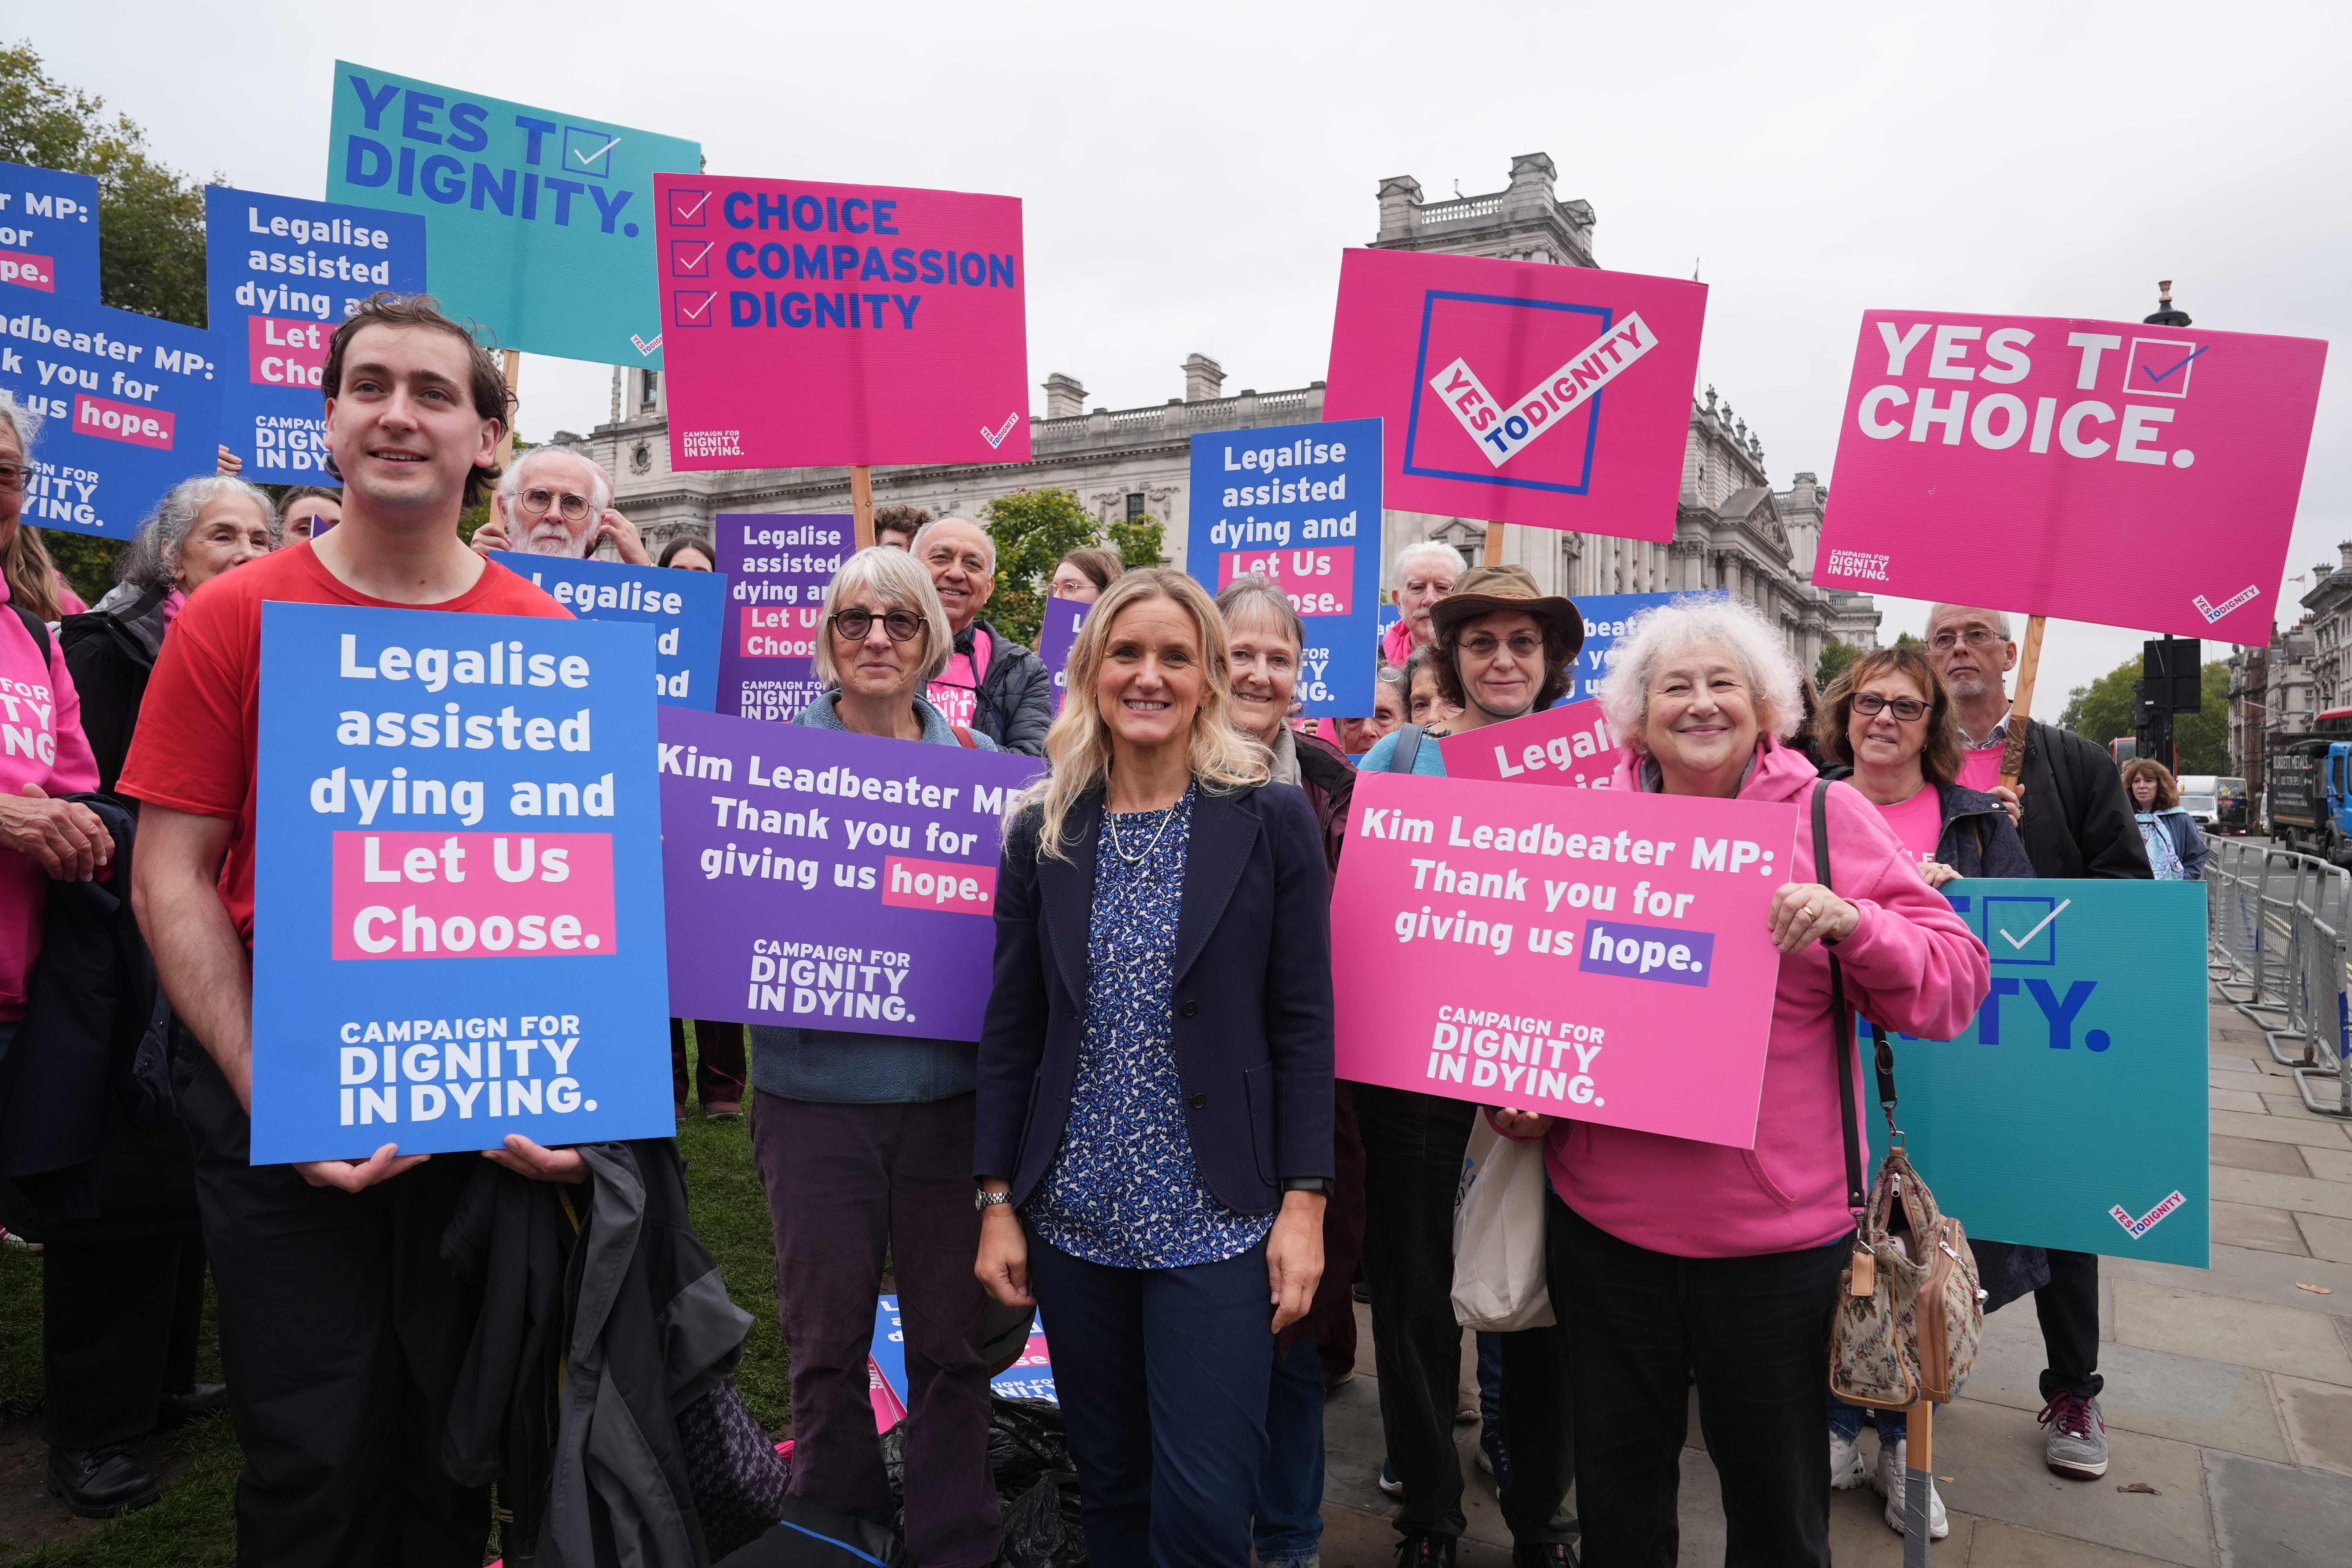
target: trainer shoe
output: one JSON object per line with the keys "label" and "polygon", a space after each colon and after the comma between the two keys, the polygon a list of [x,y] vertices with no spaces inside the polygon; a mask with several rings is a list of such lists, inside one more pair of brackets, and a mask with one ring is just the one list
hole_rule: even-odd
{"label": "trainer shoe", "polygon": [[1510,1458],[1498,1426],[1489,1423],[1482,1427],[1475,1458],[1477,1467],[1494,1479],[1498,1493],[1507,1490],[1511,1485],[1512,1472]]}
{"label": "trainer shoe", "polygon": [[2084,1399],[2063,1389],[2051,1397],[2037,1420],[2050,1429],[2044,1450],[2047,1468],[2063,1478],[2095,1480],[2107,1473],[2109,1457],[2102,1414],[2097,1398]]}
{"label": "trainer shoe", "polygon": [[1430,1533],[1412,1533],[1401,1536],[1396,1548],[1395,1568],[1455,1568],[1457,1559],[1458,1537]]}
{"label": "trainer shoe", "polygon": [[1402,1496],[1404,1489],[1391,1458],[1384,1458],[1377,1480],[1378,1489],[1384,1494],[1394,1497]]}
{"label": "trainer shoe", "polygon": [[1848,1438],[1832,1426],[1829,1432],[1829,1467],[1832,1488],[1837,1490],[1852,1489],[1864,1485],[1868,1479],[1867,1466],[1860,1451],[1858,1435]]}
{"label": "trainer shoe", "polygon": [[1516,1542],[1512,1549],[1511,1568],[1579,1568],[1579,1561],[1572,1548],[1565,1542]]}
{"label": "trainer shoe", "polygon": [[[1892,1444],[1881,1442],[1874,1486],[1885,1499],[1885,1520],[1898,1534],[1906,1532],[1907,1438]],[[1949,1533],[1948,1516],[1931,1477],[1928,1482],[1927,1507],[1930,1540],[1944,1540]]]}

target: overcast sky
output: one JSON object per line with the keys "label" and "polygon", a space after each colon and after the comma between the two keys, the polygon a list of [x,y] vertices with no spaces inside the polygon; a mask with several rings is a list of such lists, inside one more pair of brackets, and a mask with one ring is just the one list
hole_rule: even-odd
{"label": "overcast sky", "polygon": [[[1601,266],[1701,279],[1711,286],[1702,373],[1761,436],[1774,484],[1809,468],[1832,483],[1840,408],[1861,310],[1886,306],[2138,320],[2166,277],[2200,326],[2341,339],[2351,308],[2352,210],[2341,194],[2352,134],[2340,71],[2352,29],[2342,6],[2029,4],[1959,7],[1216,3],[1148,7],[916,1],[886,6],[617,4],[194,5],[111,2],[7,12],[58,79],[101,94],[148,129],[154,152],[183,170],[295,196],[323,195],[331,71],[335,58],[700,141],[713,172],[976,190],[1024,199],[1031,383],[1063,370],[1086,384],[1089,405],[1132,407],[1181,395],[1181,360],[1197,349],[1223,363],[1228,390],[1294,387],[1325,375],[1339,253],[1374,237],[1378,180],[1410,173],[1432,198],[1501,189],[1513,153],[1545,151],[1559,167],[1559,195],[1591,203]],[[2352,531],[2352,451],[2342,365],[2330,363],[2286,574],[2304,574]],[[521,374],[521,429],[533,439],[607,418],[608,369],[530,356]],[[2053,623],[2037,711],[2054,719],[2066,691],[2137,653],[2138,632]],[[1886,636],[1919,626],[1923,606],[1885,598]],[[2133,539],[2084,571],[2132,571]]]}

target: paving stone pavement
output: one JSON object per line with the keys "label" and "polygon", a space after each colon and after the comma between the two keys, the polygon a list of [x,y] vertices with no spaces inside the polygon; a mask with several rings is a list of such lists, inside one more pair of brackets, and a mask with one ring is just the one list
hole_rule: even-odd
{"label": "paving stone pavement", "polygon": [[[2352,1564],[2352,1123],[2306,1111],[2287,1069],[2273,1063],[2259,1028],[2216,994],[2209,1013],[2213,1246],[2210,1269],[2102,1259],[2102,1365],[2112,1468],[2100,1482],[2069,1482],[2042,1464],[2040,1332],[2029,1303],[2017,1303],[1987,1320],[1983,1348],[1961,1396],[1936,1414],[1936,1468],[1953,1529],[1933,1559],[1962,1568],[2106,1568],[2173,1563],[2197,1568],[2280,1568]],[[1390,1502],[1373,1486],[1382,1452],[1368,1315],[1360,1306],[1360,1373],[1328,1404],[1324,1568],[1391,1568]],[[1881,1499],[1867,1488],[1833,1495],[1831,1544],[1839,1564],[1900,1565],[1903,1539],[1883,1523]],[[1696,1566],[1723,1561],[1719,1496],[1693,1415],[1693,1440],[1683,1455],[1682,1560]],[[1472,1467],[1476,1426],[1457,1428],[1467,1481],[1463,1568],[1504,1568],[1509,1549],[1490,1479]]]}

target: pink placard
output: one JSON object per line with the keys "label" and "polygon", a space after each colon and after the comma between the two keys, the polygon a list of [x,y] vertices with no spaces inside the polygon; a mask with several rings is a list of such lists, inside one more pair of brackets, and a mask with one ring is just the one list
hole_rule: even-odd
{"label": "pink placard", "polygon": [[2304,470],[2327,345],[2317,340],[2093,321],[1911,310],[1865,312],[1845,403],[1832,492],[1812,581],[1819,584],[2247,644],[2267,644]]}
{"label": "pink placard", "polygon": [[655,210],[673,466],[681,470],[885,462],[1026,462],[1031,458],[1025,348],[1025,263],[1018,198],[908,188],[656,174]]}
{"label": "pink placard", "polygon": [[1359,776],[1331,910],[1339,1077],[1733,1146],[1752,1147],[1780,962],[1766,922],[1772,892],[1787,877],[1798,813],[1794,805],[1601,791],[1532,790],[1475,780],[1370,773]]}
{"label": "pink placard", "polygon": [[1405,251],[1350,249],[1343,258],[1324,418],[1382,417],[1388,507],[1654,541],[1673,538],[1706,292],[1696,282],[1590,268]]}
{"label": "pink placard", "polygon": [[1598,699],[1558,706],[1517,719],[1438,740],[1448,777],[1584,788],[1604,788],[1622,754],[1611,733]]}

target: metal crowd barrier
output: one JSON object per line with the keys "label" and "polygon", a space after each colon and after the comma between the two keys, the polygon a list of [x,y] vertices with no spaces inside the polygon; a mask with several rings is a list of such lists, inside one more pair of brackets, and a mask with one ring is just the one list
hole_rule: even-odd
{"label": "metal crowd barrier", "polygon": [[2315,1113],[2352,1118],[2352,1013],[2347,1013],[2347,936],[2352,934],[2352,873],[2322,859],[2243,840],[2210,837],[2210,855],[2203,877],[2209,891],[2209,971],[2217,989],[2263,1031],[2273,1060],[2292,1069],[2305,1106]]}

